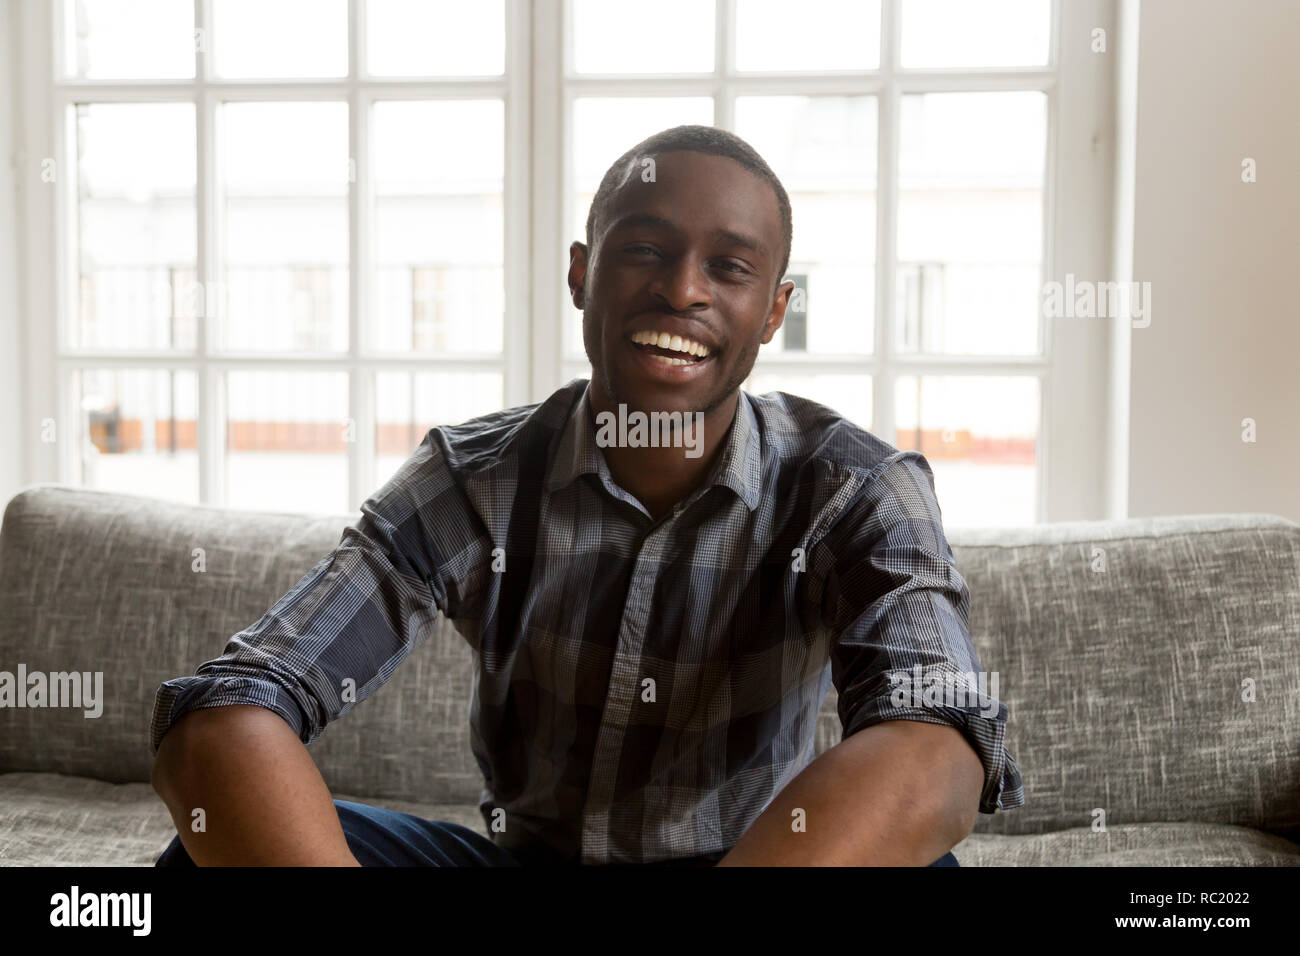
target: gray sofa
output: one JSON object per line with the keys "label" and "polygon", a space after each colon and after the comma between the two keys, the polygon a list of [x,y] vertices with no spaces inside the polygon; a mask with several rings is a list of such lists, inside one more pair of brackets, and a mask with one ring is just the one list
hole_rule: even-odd
{"label": "gray sofa", "polygon": [[[1009,746],[1026,781],[1026,806],[978,818],[976,831],[954,850],[962,865],[1300,865],[1300,665],[1300,525],[1270,515],[1205,515],[951,532],[948,538],[972,592],[972,632],[986,670],[999,673],[1000,695],[1010,710]],[[170,819],[149,785],[148,729],[156,686],[221,652],[229,636],[256,620],[337,542],[349,518],[235,512],[51,485],[28,487],[8,503],[0,532],[0,671],[103,671],[103,710],[97,718],[73,708],[0,707],[0,864],[151,865],[172,835]],[[327,730],[310,748],[334,794],[485,829],[476,807],[483,779],[468,747],[469,652],[451,626],[441,627],[376,695]],[[833,690],[816,733],[818,753],[840,740]]]}

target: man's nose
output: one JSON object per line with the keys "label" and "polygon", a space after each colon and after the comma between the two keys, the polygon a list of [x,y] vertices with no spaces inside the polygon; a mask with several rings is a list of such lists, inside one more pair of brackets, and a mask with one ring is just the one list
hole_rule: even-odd
{"label": "man's nose", "polygon": [[695,257],[683,255],[665,262],[655,279],[651,291],[666,304],[668,309],[679,312],[685,312],[707,307],[712,303],[703,261]]}

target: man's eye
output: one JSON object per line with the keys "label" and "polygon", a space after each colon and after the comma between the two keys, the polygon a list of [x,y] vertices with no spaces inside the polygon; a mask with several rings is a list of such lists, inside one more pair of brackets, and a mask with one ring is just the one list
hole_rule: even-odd
{"label": "man's eye", "polygon": [[748,271],[745,267],[735,262],[729,260],[725,260],[719,263],[730,271],[740,274],[748,273]]}
{"label": "man's eye", "polygon": [[626,247],[624,251],[632,253],[642,251],[646,251],[652,254],[657,254],[656,250],[646,245],[633,245],[635,246]]}

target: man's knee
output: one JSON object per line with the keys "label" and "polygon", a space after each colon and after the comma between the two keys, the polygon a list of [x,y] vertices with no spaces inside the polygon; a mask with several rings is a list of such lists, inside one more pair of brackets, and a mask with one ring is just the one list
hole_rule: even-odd
{"label": "man's knee", "polygon": [[197,867],[180,841],[179,836],[174,836],[170,843],[156,861],[154,866]]}
{"label": "man's knee", "polygon": [[[519,866],[518,861],[507,851],[494,845],[490,839],[462,825],[449,822],[423,820],[412,815],[383,809],[366,804],[335,800],[341,827],[350,851],[362,866]],[[156,862],[156,866],[196,867],[195,863],[176,835]]]}

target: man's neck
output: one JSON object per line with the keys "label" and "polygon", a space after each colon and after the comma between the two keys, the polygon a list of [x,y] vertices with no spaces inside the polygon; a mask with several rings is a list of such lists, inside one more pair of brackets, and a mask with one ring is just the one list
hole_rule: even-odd
{"label": "man's neck", "polygon": [[[683,413],[683,428],[693,429],[689,449],[681,443],[668,447],[644,445],[635,447],[617,442],[600,447],[615,482],[639,500],[656,521],[699,487],[715,463],[735,417],[739,395],[738,389],[729,398],[701,417],[696,413]],[[597,388],[593,388],[590,394],[593,428],[600,430],[595,417],[607,411],[618,421],[619,409]],[[693,453],[698,449],[700,453],[694,457],[687,457],[687,450]]]}

